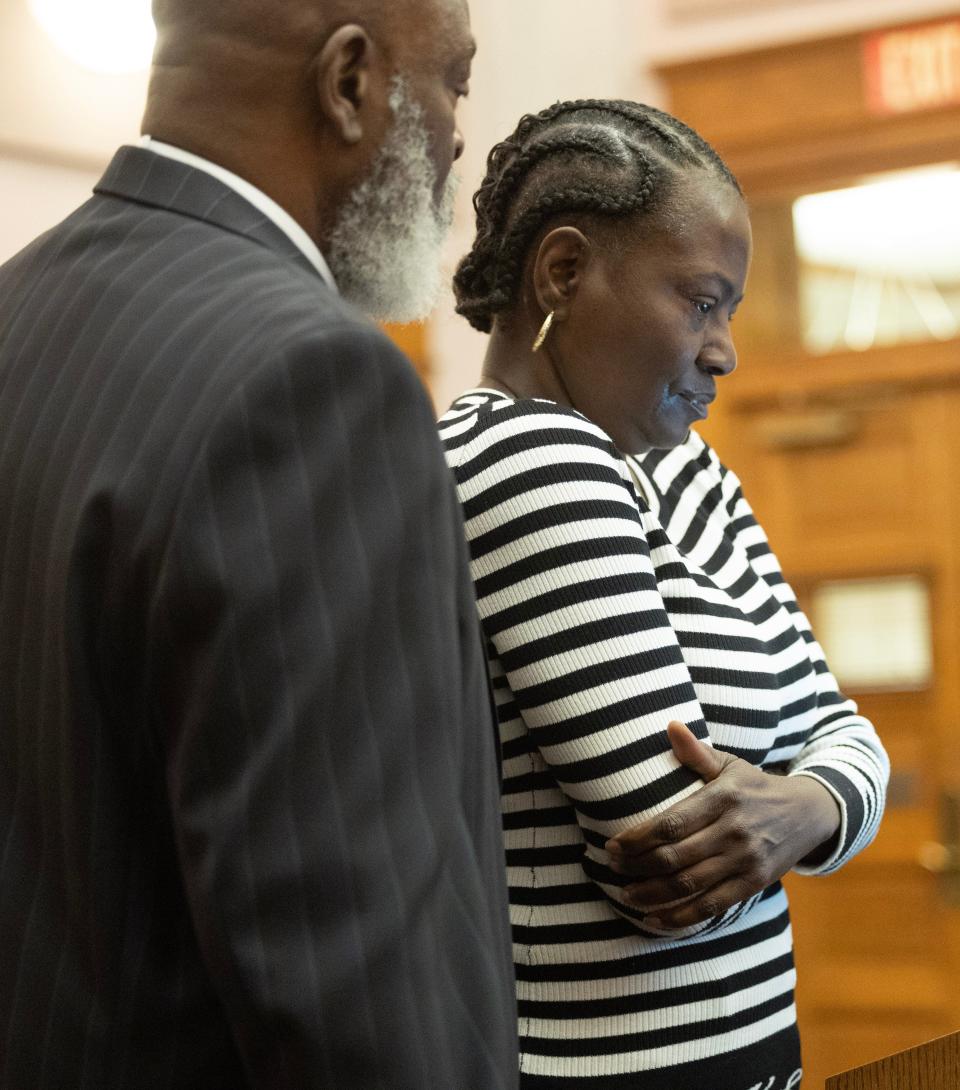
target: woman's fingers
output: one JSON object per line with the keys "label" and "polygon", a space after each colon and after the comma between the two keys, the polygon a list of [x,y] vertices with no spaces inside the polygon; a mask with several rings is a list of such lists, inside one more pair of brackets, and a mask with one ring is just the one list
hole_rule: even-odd
{"label": "woman's fingers", "polygon": [[[713,783],[671,807],[663,813],[617,835],[606,844],[613,869],[623,874],[646,874],[645,866],[660,866],[660,860],[672,861],[676,856],[672,848],[689,853],[690,845],[685,843],[692,837],[716,823],[730,808],[732,799],[730,791],[720,783]],[[651,864],[647,862],[646,855],[660,851]],[[688,859],[688,854],[678,858]]]}
{"label": "woman's fingers", "polygon": [[827,790],[810,778],[773,776],[732,755],[714,751],[696,738],[681,722],[670,722],[668,733],[676,758],[707,782],[702,788],[655,817],[621,833],[606,843],[612,870],[635,881],[624,888],[628,902],[659,917],[670,928],[687,926],[715,916],[766,887],[831,835],[839,823],[838,808]]}
{"label": "woman's fingers", "polygon": [[661,907],[687,901],[695,897],[701,897],[730,877],[722,863],[715,858],[705,860],[694,866],[682,870],[668,876],[646,879],[626,887],[624,892],[631,905],[642,910],[653,912]]}
{"label": "woman's fingers", "polygon": [[756,891],[751,889],[738,878],[733,878],[719,884],[700,895],[672,907],[660,906],[644,916],[644,923],[654,928],[678,929],[692,926],[721,915],[731,907],[744,901]]}
{"label": "woman's fingers", "polygon": [[[625,857],[643,854],[665,844],[678,843],[716,820],[723,811],[723,799],[708,787],[657,816],[617,835],[605,844],[614,864]],[[721,753],[700,741],[685,724],[672,720],[666,729],[676,758],[709,784],[721,778],[737,759],[728,754]]]}
{"label": "woman's fingers", "polygon": [[698,739],[686,725],[679,721],[671,721],[667,727],[667,732],[675,757],[685,766],[709,783],[719,775],[725,766],[724,756]]}

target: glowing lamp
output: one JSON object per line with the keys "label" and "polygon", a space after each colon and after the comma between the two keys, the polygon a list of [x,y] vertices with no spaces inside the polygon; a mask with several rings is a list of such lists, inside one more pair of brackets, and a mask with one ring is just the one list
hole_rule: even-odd
{"label": "glowing lamp", "polygon": [[56,46],[77,65],[97,73],[120,74],[141,71],[149,66],[156,36],[151,16],[151,0],[29,0],[29,6],[34,17]]}

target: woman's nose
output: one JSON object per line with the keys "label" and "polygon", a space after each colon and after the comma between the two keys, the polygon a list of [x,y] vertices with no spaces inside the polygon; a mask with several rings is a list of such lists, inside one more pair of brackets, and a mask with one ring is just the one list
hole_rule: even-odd
{"label": "woman's nose", "polygon": [[716,333],[703,348],[700,355],[699,364],[708,373],[714,376],[723,376],[732,373],[737,365],[737,353],[728,325],[723,330]]}

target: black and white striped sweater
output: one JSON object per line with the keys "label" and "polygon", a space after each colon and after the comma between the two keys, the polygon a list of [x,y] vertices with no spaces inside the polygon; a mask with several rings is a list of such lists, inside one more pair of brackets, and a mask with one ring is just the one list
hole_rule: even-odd
{"label": "black and white striped sweater", "polygon": [[809,873],[829,873],[871,841],[881,816],[889,763],[871,724],[841,694],[735,477],[696,434],[674,450],[624,460],[605,433],[575,411],[541,400],[515,401],[493,390],[472,390],[457,400],[439,425],[464,512],[478,605],[487,639],[503,744],[505,835],[517,980],[524,1086],[639,1086],[653,1090],[782,1088],[798,1085],[793,955],[786,897],[779,883],[709,922],[679,931],[653,931],[621,895],[624,882],[607,867],[606,839],[667,808],[703,785],[674,759],[664,727],[679,718],[714,745],[768,770],[813,776],[832,792],[843,814],[835,852]]}

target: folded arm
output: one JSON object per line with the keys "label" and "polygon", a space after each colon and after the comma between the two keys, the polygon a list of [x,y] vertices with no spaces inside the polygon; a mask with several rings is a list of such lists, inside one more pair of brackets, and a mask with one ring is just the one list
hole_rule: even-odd
{"label": "folded arm", "polygon": [[704,740],[708,732],[681,649],[666,612],[655,572],[658,542],[650,542],[625,465],[605,434],[575,413],[546,403],[526,404],[495,413],[480,435],[461,451],[456,471],[466,519],[478,603],[487,636],[494,646],[524,720],[552,774],[573,805],[586,843],[585,869],[621,913],[642,929],[658,935],[670,929],[651,927],[623,890],[627,881],[612,870],[605,846],[611,838],[703,788],[703,780],[676,760],[666,728],[672,718],[686,722]]}

